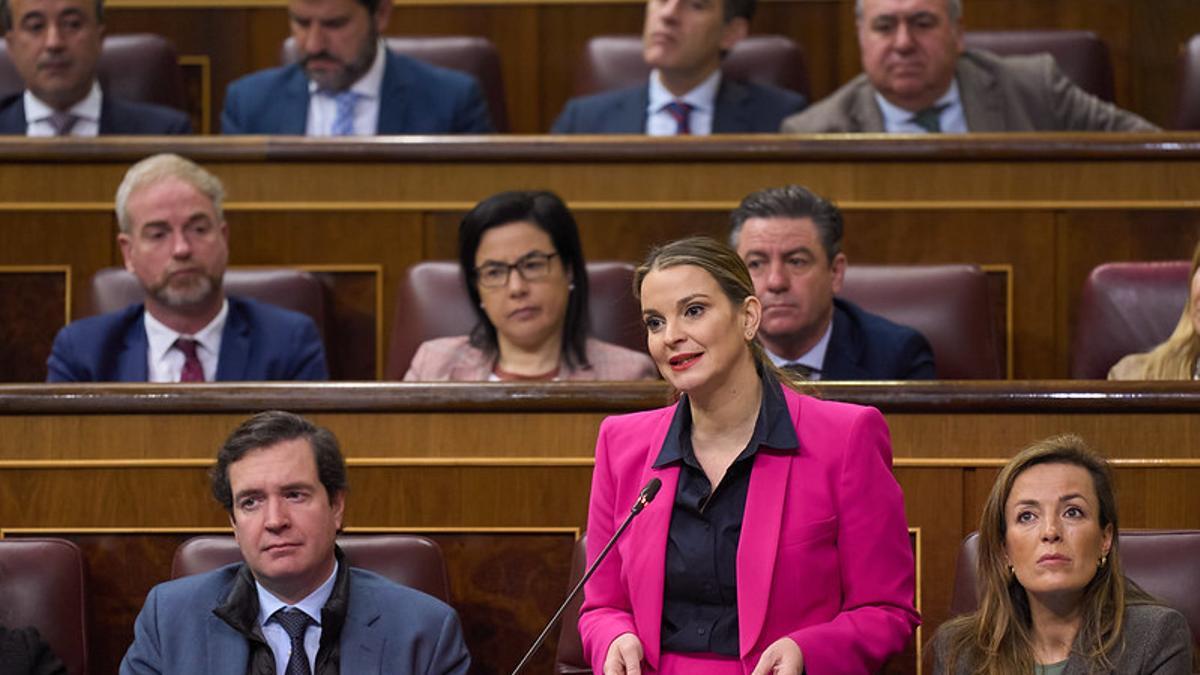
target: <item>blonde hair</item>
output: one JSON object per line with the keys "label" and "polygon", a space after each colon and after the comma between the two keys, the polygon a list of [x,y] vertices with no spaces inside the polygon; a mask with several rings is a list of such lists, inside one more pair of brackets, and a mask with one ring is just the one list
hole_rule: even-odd
{"label": "blonde hair", "polygon": [[[696,236],[674,241],[651,249],[643,263],[636,269],[633,281],[633,294],[640,302],[642,282],[650,272],[684,265],[693,265],[706,271],[718,284],[724,294],[735,307],[740,307],[748,297],[754,296],[754,284],[744,261],[727,245],[707,236]],[[759,372],[770,375],[789,387],[805,393],[812,393],[806,380],[798,379],[797,375],[781,369],[770,360],[759,340],[755,338],[746,342]]]}
{"label": "blonde hair", "polygon": [[1146,353],[1141,378],[1149,380],[1188,380],[1192,379],[1197,360],[1200,359],[1200,337],[1197,333],[1191,315],[1193,304],[1196,300],[1191,293],[1192,280],[1200,267],[1200,242],[1194,250],[1188,280],[1189,290],[1188,297],[1178,322],[1173,332],[1165,341]]}
{"label": "blonde hair", "polygon": [[224,186],[218,178],[195,163],[177,154],[161,153],[144,159],[133,165],[126,173],[116,193],[115,208],[121,233],[129,234],[132,230],[132,221],[127,209],[127,203],[131,195],[137,190],[169,178],[176,178],[190,185],[210,199],[218,220],[223,221],[222,203],[225,197]]}
{"label": "blonde hair", "polygon": [[980,675],[1007,675],[1011,673],[1032,673],[1035,668],[1032,643],[1032,619],[1026,590],[1009,570],[1005,557],[1007,524],[1004,508],[1016,480],[1025,470],[1037,465],[1056,463],[1078,466],[1089,471],[1098,502],[1098,518],[1101,529],[1111,527],[1112,539],[1106,563],[1100,566],[1085,588],[1081,599],[1082,621],[1077,642],[1090,671],[1109,672],[1113,667],[1110,657],[1122,644],[1123,621],[1126,605],[1155,603],[1154,599],[1124,577],[1120,558],[1117,509],[1110,468],[1106,461],[1091,451],[1080,437],[1068,434],[1052,437],[1034,443],[1020,452],[1001,470],[984,505],[979,527],[979,544],[976,579],[979,592],[979,606],[975,612],[952,619],[941,626],[938,633],[939,650],[946,653],[946,672],[956,672],[959,660],[971,665],[970,672]]}

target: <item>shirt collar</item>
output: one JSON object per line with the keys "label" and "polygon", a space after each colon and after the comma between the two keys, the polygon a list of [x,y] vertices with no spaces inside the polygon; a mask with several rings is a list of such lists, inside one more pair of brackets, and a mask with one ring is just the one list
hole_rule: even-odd
{"label": "shirt collar", "polygon": [[[349,87],[349,90],[359,94],[364,99],[376,99],[380,97],[383,77],[386,61],[386,49],[381,38],[377,43],[376,55],[368,71]],[[316,82],[309,80],[309,95],[320,92]],[[338,92],[323,92],[331,96]]]}
{"label": "shirt collar", "polygon": [[[760,446],[776,450],[793,451],[798,449],[799,443],[780,383],[773,376],[759,371],[762,388],[762,398],[751,440],[735,461],[739,461],[756,454]],[[692,417],[686,394],[680,398],[662,447],[653,465],[656,469],[675,462],[684,461],[695,464],[694,451],[691,442]]]}
{"label": "shirt collar", "polygon": [[292,607],[303,612],[311,618],[317,626],[321,624],[321,611],[332,594],[339,564],[335,558],[333,570],[329,577],[315,590],[299,602],[293,605],[289,605],[279,599],[255,580],[255,586],[259,602],[259,624],[264,625],[281,608]]}
{"label": "shirt collar", "polygon": [[196,340],[198,349],[206,350],[214,355],[218,354],[220,341],[227,318],[229,305],[227,297],[223,302],[220,310],[213,320],[194,335],[188,336],[173,330],[154,317],[149,311],[144,311],[144,322],[148,343],[149,354],[151,359],[161,359],[174,345],[177,339],[182,336],[189,337]]}
{"label": "shirt collar", "polygon": [[773,364],[779,367],[798,363],[820,373],[824,363],[826,354],[831,338],[833,323],[837,318],[835,313],[820,340],[807,352],[797,359],[788,359],[778,355],[764,347],[765,352]]}
{"label": "shirt collar", "polygon": [[[913,128],[917,132],[922,131],[911,121],[917,111],[910,111],[893,104],[876,91],[874,95],[884,117],[885,127],[889,129],[897,127]],[[950,86],[944,94],[929,107],[935,107],[944,105],[947,109],[956,105],[960,105],[960,96],[958,84],[956,79],[952,79]]]}
{"label": "shirt collar", "polygon": [[712,112],[715,108],[715,99],[721,82],[722,72],[719,67],[707,78],[696,87],[682,96],[678,97],[673,94],[662,84],[660,70],[654,69],[649,76],[648,105],[647,111],[650,116],[657,113],[670,102],[678,100],[690,104],[694,110],[705,112]]}
{"label": "shirt collar", "polygon": [[[67,112],[74,114],[82,120],[99,123],[102,104],[102,93],[98,82],[94,80],[88,94],[81,100],[71,107]],[[26,89],[23,96],[24,107],[27,123],[40,122],[48,119],[57,111],[34,95],[31,90]]]}

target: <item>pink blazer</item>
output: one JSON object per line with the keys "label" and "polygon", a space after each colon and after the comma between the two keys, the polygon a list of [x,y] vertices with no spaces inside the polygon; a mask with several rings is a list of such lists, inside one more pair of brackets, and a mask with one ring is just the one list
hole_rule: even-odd
{"label": "pink blazer", "polygon": [[[914,565],[900,487],[892,475],[890,438],[883,416],[875,409],[805,397],[785,387],[785,398],[799,438],[799,450],[779,452],[761,448],[752,469],[737,557],[737,577],[740,657],[745,674],[751,672],[763,651],[778,638],[789,635],[801,648],[808,674],[876,672],[888,657],[904,650],[920,618],[914,607]],[[652,469],[675,410],[675,406],[605,419],[600,428],[589,510],[587,548],[590,563],[625,517],[645,482],[656,475],[664,482],[658,497],[633,522],[587,585],[579,623],[584,651],[595,672],[600,674],[609,644],[620,634],[631,631],[641,638],[650,670],[658,669],[666,543],[679,466]]]}
{"label": "pink blazer", "polygon": [[[420,345],[404,378],[405,381],[487,381],[492,374],[493,360],[477,348],[470,345],[468,336],[456,336],[427,340]],[[570,381],[616,381],[654,379],[658,377],[657,368],[647,354],[589,337],[584,345],[592,368],[585,370],[570,370],[564,363],[558,379]]]}

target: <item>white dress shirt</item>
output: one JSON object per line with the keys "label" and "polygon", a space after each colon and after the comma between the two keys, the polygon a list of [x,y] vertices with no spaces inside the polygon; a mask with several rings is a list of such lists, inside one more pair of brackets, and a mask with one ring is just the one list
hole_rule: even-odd
{"label": "white dress shirt", "polygon": [[[98,83],[94,81],[87,96],[70,108],[68,112],[75,115],[79,118],[68,135],[75,137],[96,137],[99,133],[99,125],[103,95]],[[34,95],[30,90],[26,89],[23,96],[24,111],[27,126],[26,133],[27,137],[56,137],[56,129],[50,122],[50,118],[56,111]]]}
{"label": "white dress shirt", "polygon": [[282,608],[290,608],[298,610],[309,616],[311,620],[306,629],[304,637],[304,645],[309,664],[310,672],[315,672],[315,661],[319,647],[322,628],[321,623],[321,612],[332,593],[339,564],[335,561],[333,572],[324,583],[298,603],[290,606],[272,594],[255,581],[260,609],[258,621],[264,637],[271,649],[275,658],[277,675],[284,675],[291,653],[291,640],[286,630],[278,622],[270,620],[276,611]]}
{"label": "white dress shirt", "polygon": [[[360,95],[355,107],[353,130],[353,136],[373,136],[377,135],[382,82],[386,61],[384,42],[380,40],[377,45],[376,56],[371,66],[366,73],[350,86],[350,90]],[[309,80],[309,107],[307,119],[306,135],[312,137],[327,137],[332,135],[332,128],[337,115],[337,105],[333,95],[338,92],[325,93],[319,90],[317,84]]]}
{"label": "white dress shirt", "polygon": [[[944,105],[939,117],[941,133],[967,133],[968,131],[957,81],[953,79],[951,85],[945,94],[936,101],[932,107]],[[874,95],[883,115],[886,133],[924,134],[931,133],[911,120],[916,113],[896,106],[886,100],[877,91]]]}
{"label": "white dress shirt", "polygon": [[148,310],[143,313],[148,345],[148,381],[155,383],[175,383],[180,381],[185,359],[183,352],[173,346],[179,337],[195,339],[197,343],[197,355],[203,369],[205,382],[214,382],[217,369],[223,330],[228,316],[228,300],[226,299],[216,317],[208,324],[194,335],[187,335],[176,332],[153,317]]}
{"label": "white dress shirt", "polygon": [[815,381],[821,379],[821,372],[832,332],[833,320],[837,320],[835,316],[818,342],[814,347],[797,359],[787,359],[775,354],[764,347],[767,356],[775,365],[781,368],[794,364],[798,364],[809,368],[813,371],[809,379]]}
{"label": "white dress shirt", "polygon": [[691,135],[711,135],[715,109],[715,101],[721,82],[721,72],[719,68],[702,83],[681,97],[676,97],[662,84],[659,69],[654,69],[649,76],[648,101],[645,133],[652,136],[671,136],[676,135],[677,124],[674,117],[662,108],[676,99],[692,106],[689,121]]}

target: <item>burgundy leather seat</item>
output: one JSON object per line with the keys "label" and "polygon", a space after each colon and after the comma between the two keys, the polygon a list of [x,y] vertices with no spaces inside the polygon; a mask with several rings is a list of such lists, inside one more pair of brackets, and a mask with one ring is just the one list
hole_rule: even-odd
{"label": "burgundy leather seat", "polygon": [[1180,49],[1174,128],[1182,130],[1200,130],[1200,33],[1194,36]]}
{"label": "burgundy leather seat", "polygon": [[[498,52],[494,44],[486,38],[475,36],[438,36],[398,37],[385,37],[387,46],[391,51],[439,66],[472,75],[479,82],[488,105],[492,122],[497,132],[507,132],[509,128],[505,91]],[[284,41],[280,54],[280,63],[291,64],[301,57],[290,36]]]}
{"label": "burgundy leather seat", "polygon": [[[385,379],[398,380],[403,378],[420,343],[433,338],[469,334],[476,321],[458,264],[450,261],[426,261],[410,267],[398,286],[392,332]],[[599,339],[642,351],[646,349],[645,332],[640,320],[640,309],[631,292],[634,266],[623,262],[598,261],[587,263],[589,286],[589,319],[592,335]]]}
{"label": "burgundy leather seat", "polygon": [[848,266],[841,296],[869,311],[883,316],[897,323],[914,328],[927,338],[933,350],[937,374],[940,379],[1004,379],[1005,371],[1001,361],[1001,342],[996,334],[985,273],[976,265],[852,265]]}
{"label": "burgundy leather seat", "polygon": [[[326,311],[323,285],[309,272],[283,268],[243,269],[227,269],[224,280],[224,288],[229,295],[247,297],[305,314],[313,320],[323,341],[326,333],[325,326]],[[91,287],[91,314],[100,314],[115,311],[143,300],[144,295],[138,280],[125,269],[113,267],[100,270],[93,277]]]}
{"label": "burgundy leather seat", "polygon": [[[168,40],[156,34],[114,34],[106,36],[97,67],[97,76],[105,91],[117,97],[133,101],[159,104],[185,111],[189,108],[183,74],[175,48]],[[0,39],[0,96],[24,90],[24,84],[8,56],[6,44]]]}
{"label": "burgundy leather seat", "polygon": [[[737,43],[722,63],[722,72],[729,77],[773,85],[798,92],[811,100],[808,70],[803,50],[797,42],[780,35],[752,35]],[[591,38],[587,44],[575,77],[575,95],[584,95],[641,84],[646,81],[650,71],[642,56],[642,39],[640,35],[602,35]]]}
{"label": "burgundy leather seat", "polygon": [[[558,675],[584,675],[593,673],[584,656],[581,638],[578,628],[578,620],[584,595],[581,591],[564,612],[561,621],[554,673]],[[574,587],[582,577],[586,568],[586,532],[577,541],[573,550],[571,569],[568,591]]]}
{"label": "burgundy leather seat", "polygon": [[1110,51],[1106,43],[1093,32],[1081,30],[1014,30],[1010,31],[973,31],[965,33],[965,44],[967,48],[982,49],[1002,55],[1025,55],[1045,52],[1051,54],[1062,71],[1082,89],[1106,101],[1114,101],[1114,79]]}
{"label": "burgundy leather seat", "polygon": [[1112,366],[1125,355],[1149,350],[1166,339],[1174,329],[1188,300],[1190,261],[1168,261],[1164,262],[1124,262],[1103,264],[1094,269],[1085,282],[1081,296],[1072,349],[1071,377],[1078,379],[1104,379]]}
{"label": "burgundy leather seat", "polygon": [[[350,565],[372,571],[397,583],[419,590],[448,603],[450,599],[448,576],[440,547],[430,539],[415,535],[393,534],[372,535],[339,535],[337,541]],[[171,573],[172,579],[208,571],[243,560],[240,550],[233,536],[207,535],[191,538],[180,545],[175,552]]]}
{"label": "burgundy leather seat", "polygon": [[[1195,645],[1200,646],[1200,530],[1122,530],[1120,534],[1121,557],[1126,576],[1146,591],[1182,613],[1188,621]],[[969,535],[963,542],[958,556],[954,588],[950,609],[952,616],[973,612],[978,606],[976,579],[979,534],[975,532]]]}
{"label": "burgundy leather seat", "polygon": [[66,667],[69,675],[85,675],[88,671],[87,589],[85,565],[82,553],[74,543],[60,539],[13,538],[0,540],[0,622],[9,628],[35,627]]}

